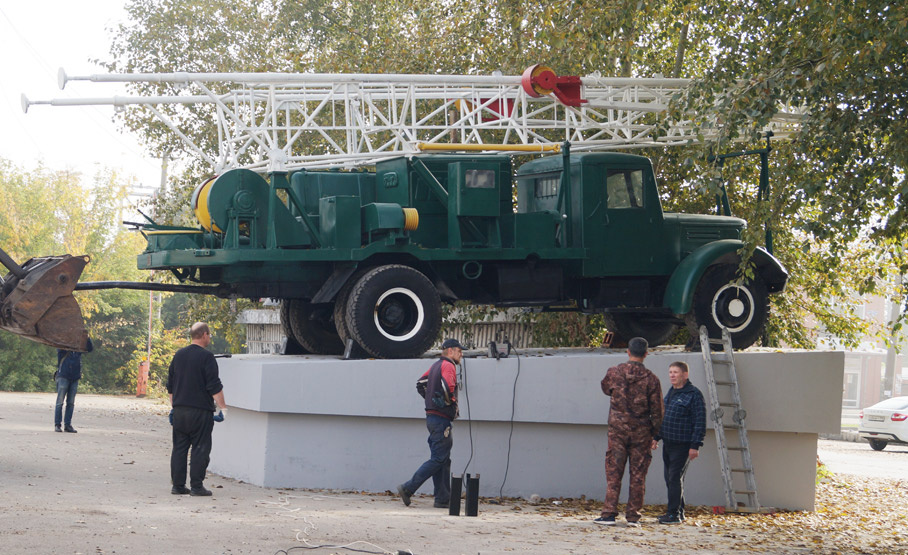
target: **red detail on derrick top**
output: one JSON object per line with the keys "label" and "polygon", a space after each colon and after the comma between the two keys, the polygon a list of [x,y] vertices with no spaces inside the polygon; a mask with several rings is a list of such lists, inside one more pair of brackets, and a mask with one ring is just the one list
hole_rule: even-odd
{"label": "red detail on derrick top", "polygon": [[539,64],[526,68],[522,76],[521,84],[526,93],[532,97],[539,97],[553,93],[559,101],[567,106],[578,107],[589,101],[581,97],[581,80],[579,76],[559,76],[549,67]]}

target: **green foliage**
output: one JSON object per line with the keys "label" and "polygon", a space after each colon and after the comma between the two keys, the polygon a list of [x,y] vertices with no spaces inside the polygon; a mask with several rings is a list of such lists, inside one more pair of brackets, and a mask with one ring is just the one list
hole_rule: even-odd
{"label": "green foliage", "polygon": [[[908,4],[881,0],[695,1],[606,0],[598,3],[567,1],[466,0],[455,2],[400,0],[200,1],[134,0],[127,5],[129,22],[116,28],[107,68],[112,71],[285,71],[485,74],[498,70],[512,75],[535,63],[546,63],[562,74],[599,73],[604,76],[681,76],[695,79],[688,92],[673,100],[667,116],[691,124],[708,139],[701,144],[651,151],[667,210],[701,212],[711,211],[719,184],[727,183],[734,214],[749,221],[746,255],[763,243],[767,226],[775,235],[776,253],[793,276],[784,294],[774,296],[768,343],[810,346],[815,340],[808,326],[819,325],[853,343],[872,329],[847,308],[857,295],[870,292],[904,298],[904,291],[891,287],[892,275],[908,273],[908,215],[903,206],[908,187],[904,168],[908,167],[908,95],[904,82],[908,60]],[[773,142],[769,200],[756,202],[757,164],[754,158],[730,161],[720,171],[708,155],[762,146],[759,134],[774,115],[782,109],[803,114],[799,131],[790,140]],[[146,112],[130,111],[122,114],[123,125],[140,133],[154,152],[181,154],[183,146]],[[210,152],[217,136],[209,108],[172,106],[165,113]],[[158,215],[176,224],[191,221],[187,197],[205,172],[192,166],[180,183],[158,203]],[[596,320],[560,322],[561,315],[547,315],[552,342],[582,338],[587,326],[598,330]],[[223,304],[203,302],[198,314],[227,316]],[[153,94],[182,85],[135,85],[135,92]]]}
{"label": "green foliage", "polygon": [[[41,166],[30,172],[15,167],[7,161],[0,159],[0,244],[16,261],[23,262],[31,257],[67,253],[76,255],[87,254],[92,258],[82,277],[83,281],[106,280],[139,280],[142,276],[135,266],[135,255],[142,250],[142,237],[124,231],[118,224],[125,205],[126,190],[121,178],[114,173],[102,172],[96,176],[90,190],[83,189],[76,173],[51,171]],[[141,292],[118,290],[75,293],[96,349],[84,356],[82,388],[89,391],[121,391],[127,382],[127,364],[131,351],[144,340],[141,322],[148,316]],[[56,364],[56,350],[3,332],[0,336],[0,388],[29,391],[53,389],[52,377]]]}

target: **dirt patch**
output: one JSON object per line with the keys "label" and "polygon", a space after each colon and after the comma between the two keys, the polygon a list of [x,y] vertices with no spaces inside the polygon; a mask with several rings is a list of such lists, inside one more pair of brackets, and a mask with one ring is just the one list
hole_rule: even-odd
{"label": "dirt patch", "polygon": [[[684,526],[660,526],[654,520],[665,507],[646,506],[642,528],[606,527],[591,523],[600,509],[598,501],[543,498],[536,505],[523,500],[481,500],[479,517],[450,517],[445,510],[432,508],[432,497],[416,496],[408,508],[391,494],[262,488],[211,474],[205,484],[215,492],[211,499],[171,495],[169,480],[170,429],[166,417],[169,407],[148,399],[79,394],[73,423],[79,434],[53,433],[53,394],[0,393],[0,544],[4,553],[303,553],[350,553],[343,545],[370,553],[456,554],[527,553],[533,554],[646,553],[725,553],[734,551],[784,553],[908,553],[908,484],[900,481],[833,476],[818,487],[817,513],[787,512],[770,515],[713,515],[707,507],[693,507]],[[326,546],[315,550],[291,548]]]}

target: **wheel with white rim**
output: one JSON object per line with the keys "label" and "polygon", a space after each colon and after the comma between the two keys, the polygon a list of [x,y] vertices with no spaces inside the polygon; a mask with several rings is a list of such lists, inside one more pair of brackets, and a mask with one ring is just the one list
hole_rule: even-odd
{"label": "wheel with white rim", "polygon": [[723,264],[710,267],[701,278],[694,295],[692,311],[688,316],[688,321],[697,329],[702,325],[706,326],[710,337],[719,339],[722,335],[722,328],[728,328],[734,349],[744,349],[755,343],[761,336],[768,314],[768,294],[765,284],[759,274],[748,280],[739,280],[737,274],[738,266],[734,264]]}
{"label": "wheel with white rim", "polygon": [[396,264],[377,267],[362,275],[351,290],[346,305],[346,325],[352,337],[370,355],[379,358],[409,358],[421,356],[434,343],[441,326],[441,316],[440,297],[433,283],[422,273],[410,267]]}

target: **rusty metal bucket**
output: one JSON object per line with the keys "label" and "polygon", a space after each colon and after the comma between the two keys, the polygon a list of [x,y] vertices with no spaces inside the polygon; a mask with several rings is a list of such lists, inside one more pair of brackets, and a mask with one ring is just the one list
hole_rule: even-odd
{"label": "rusty metal bucket", "polygon": [[88,333],[79,306],[72,293],[90,257],[68,255],[32,258],[21,266],[17,265],[7,253],[0,249],[0,262],[9,269],[10,273],[0,279],[0,328],[34,341],[62,349],[83,352],[87,350]]}

